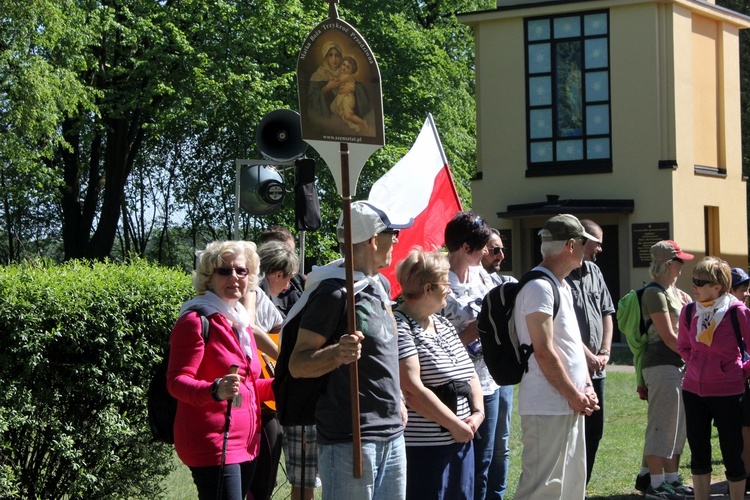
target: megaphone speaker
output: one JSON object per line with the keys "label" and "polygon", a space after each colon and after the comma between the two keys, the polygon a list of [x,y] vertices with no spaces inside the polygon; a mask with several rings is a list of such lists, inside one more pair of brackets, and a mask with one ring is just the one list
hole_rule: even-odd
{"label": "megaphone speaker", "polygon": [[240,206],[251,215],[260,216],[272,213],[282,206],[285,196],[285,188],[283,179],[277,170],[267,165],[247,165],[242,168],[240,175]]}
{"label": "megaphone speaker", "polygon": [[291,161],[302,156],[307,148],[307,144],[302,138],[300,115],[295,111],[288,109],[278,109],[265,115],[260,122],[256,131],[256,142],[263,157],[271,160],[283,162]]}

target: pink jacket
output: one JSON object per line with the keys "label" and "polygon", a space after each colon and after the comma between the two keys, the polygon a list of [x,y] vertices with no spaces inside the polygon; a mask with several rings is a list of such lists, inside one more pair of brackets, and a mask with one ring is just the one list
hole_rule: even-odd
{"label": "pink jacket", "polygon": [[[240,387],[242,406],[231,408],[231,420],[226,459],[226,464],[234,464],[252,460],[258,455],[260,439],[260,402],[274,399],[270,379],[258,379],[261,369],[257,354],[250,362],[244,353],[228,321],[219,313],[209,316],[209,338],[205,348],[201,333],[201,321],[196,311],[182,315],[174,326],[170,339],[170,355],[167,377],[168,390],[178,401],[174,428],[176,453],[187,466],[196,467],[220,465],[227,408],[227,401],[218,402],[213,399],[211,387],[214,380],[227,374],[232,364],[239,365],[239,374],[245,378]],[[251,334],[253,345],[255,349],[255,340]]]}
{"label": "pink jacket", "polygon": [[745,389],[745,381],[750,375],[750,362],[742,362],[738,345],[731,318],[731,310],[736,308],[742,336],[746,344],[750,346],[750,310],[738,301],[730,304],[729,309],[715,331],[711,346],[705,344],[696,340],[698,318],[693,315],[689,322],[686,313],[687,307],[683,307],[680,317],[677,344],[679,353],[687,365],[683,381],[683,389],[702,397],[735,395],[743,393]]}

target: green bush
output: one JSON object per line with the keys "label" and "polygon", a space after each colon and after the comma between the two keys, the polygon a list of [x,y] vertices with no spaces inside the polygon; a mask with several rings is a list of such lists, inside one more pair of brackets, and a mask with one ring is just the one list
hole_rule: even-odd
{"label": "green bush", "polygon": [[129,264],[73,262],[60,266],[47,263],[0,267],[0,424],[0,498],[152,498],[162,495],[162,480],[172,469],[172,447],[152,442],[144,399],[151,372],[168,344],[168,336],[181,304],[194,293],[189,278],[182,271],[157,267],[142,260]]}

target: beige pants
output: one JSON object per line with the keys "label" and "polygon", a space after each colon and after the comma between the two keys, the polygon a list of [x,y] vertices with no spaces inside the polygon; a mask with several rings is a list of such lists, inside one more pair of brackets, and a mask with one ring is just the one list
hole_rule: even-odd
{"label": "beige pants", "polygon": [[521,421],[523,436],[522,471],[515,499],[544,500],[573,500],[584,499],[585,493],[586,469],[584,416],[576,414],[566,415],[521,415]]}

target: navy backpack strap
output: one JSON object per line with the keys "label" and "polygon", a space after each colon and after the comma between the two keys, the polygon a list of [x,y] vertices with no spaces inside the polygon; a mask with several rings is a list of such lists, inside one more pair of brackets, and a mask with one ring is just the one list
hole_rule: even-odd
{"label": "navy backpack strap", "polygon": [[733,327],[734,331],[741,354],[744,357],[747,352],[746,346],[742,337],[740,324],[737,311],[738,307],[734,307],[730,309],[730,317]]}

